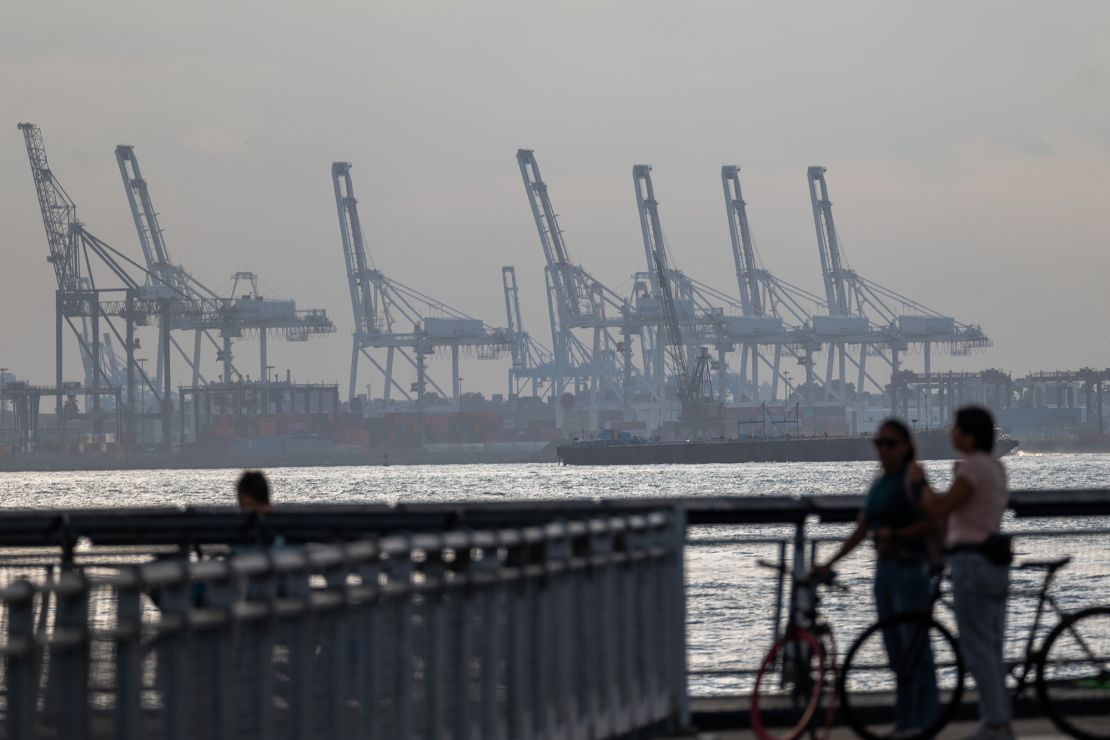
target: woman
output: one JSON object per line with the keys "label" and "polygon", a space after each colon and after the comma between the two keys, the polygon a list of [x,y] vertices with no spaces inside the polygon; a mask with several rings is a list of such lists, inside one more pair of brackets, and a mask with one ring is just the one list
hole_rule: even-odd
{"label": "woman", "polygon": [[[854,531],[842,544],[830,561],[815,570],[826,571],[854,550],[872,532],[874,536],[877,556],[873,591],[879,620],[899,613],[928,610],[930,600],[929,551],[926,538],[935,532],[934,524],[922,511],[919,504],[921,486],[912,484],[908,477],[916,455],[910,428],[898,420],[888,419],[881,424],[873,440],[882,470],[881,475],[871,484]],[[927,646],[910,680],[897,687],[896,700],[897,717],[896,732],[907,734],[931,726],[939,711],[938,692],[931,649]],[[898,662],[910,637],[907,629],[895,628],[883,631],[883,640],[891,664]]]}
{"label": "woman", "polygon": [[1005,467],[992,455],[995,442],[995,422],[989,410],[968,405],[957,412],[951,434],[952,444],[964,457],[955,465],[952,486],[946,494],[938,495],[927,484],[922,467],[914,464],[910,476],[923,488],[922,505],[934,516],[947,518],[947,545],[954,602],[961,649],[979,692],[980,727],[973,739],[1012,738],[1010,697],[1006,687],[1006,672],[1003,660],[1003,643],[1011,552],[1009,539],[1000,534],[1002,517],[1008,502]]}

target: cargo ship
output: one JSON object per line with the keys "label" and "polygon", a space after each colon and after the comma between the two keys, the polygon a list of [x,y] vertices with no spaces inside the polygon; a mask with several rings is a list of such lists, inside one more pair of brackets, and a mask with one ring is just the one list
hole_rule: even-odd
{"label": "cargo ship", "polygon": [[[874,461],[875,452],[870,435],[854,436],[831,436],[731,439],[699,441],[652,441],[637,439],[615,439],[575,441],[558,446],[557,453],[562,463],[568,465],[724,464],[770,462],[815,462]],[[915,436],[919,460],[949,460],[957,457],[944,430],[919,432]],[[997,439],[995,454],[1001,457],[1017,448],[1019,442],[1007,436]]]}

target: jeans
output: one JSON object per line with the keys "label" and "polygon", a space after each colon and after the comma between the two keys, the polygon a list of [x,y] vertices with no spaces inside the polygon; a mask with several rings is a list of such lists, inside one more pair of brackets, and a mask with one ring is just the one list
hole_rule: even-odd
{"label": "jeans", "polygon": [[[878,619],[882,619],[905,612],[927,612],[930,604],[930,582],[927,563],[902,560],[894,558],[882,558],[876,563],[874,591]],[[931,725],[939,714],[939,701],[933,653],[930,643],[926,641],[917,648],[919,658],[914,660],[906,680],[899,681],[896,690],[897,730],[921,729]],[[893,666],[900,664],[914,637],[914,624],[886,627],[882,635],[889,662]]]}
{"label": "jeans", "polygon": [[1009,567],[994,564],[977,552],[958,552],[950,555],[950,571],[960,645],[968,669],[974,679],[979,692],[980,721],[988,725],[1003,725],[1009,723],[1011,716],[1011,700],[1006,685],[1006,671],[1003,659],[1003,646],[1009,573]]}

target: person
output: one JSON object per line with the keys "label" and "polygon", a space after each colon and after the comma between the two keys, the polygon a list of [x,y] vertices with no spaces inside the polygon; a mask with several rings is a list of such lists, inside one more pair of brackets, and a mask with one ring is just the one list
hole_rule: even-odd
{"label": "person", "polygon": [[239,509],[243,511],[255,513],[267,513],[272,510],[269,484],[265,474],[257,470],[247,470],[242,473],[237,482],[236,489]]}
{"label": "person", "polygon": [[[816,576],[825,576],[834,565],[849,554],[871,534],[874,538],[877,557],[874,576],[874,594],[878,620],[904,612],[929,610],[931,592],[928,538],[935,533],[935,524],[919,506],[921,485],[912,485],[908,477],[910,467],[917,455],[910,428],[897,419],[888,419],[880,425],[873,440],[881,467],[881,473],[872,483],[853,531],[828,562],[814,568]],[[915,661],[908,681],[899,683],[896,692],[896,735],[912,735],[932,725],[939,713],[939,697],[931,645],[925,645],[920,660]],[[890,626],[883,631],[883,640],[890,664],[898,664],[911,638],[911,626]]]}
{"label": "person", "polygon": [[1009,539],[1000,533],[1003,514],[1008,504],[1006,469],[993,454],[995,439],[994,419],[987,409],[975,406],[958,409],[951,432],[952,446],[963,455],[955,465],[952,485],[946,493],[938,494],[928,485],[923,467],[914,464],[910,477],[922,486],[922,504],[932,515],[947,518],[946,546],[960,646],[979,693],[980,726],[972,738],[986,740],[1013,738],[1010,697],[1007,691],[1003,647],[1011,554]]}

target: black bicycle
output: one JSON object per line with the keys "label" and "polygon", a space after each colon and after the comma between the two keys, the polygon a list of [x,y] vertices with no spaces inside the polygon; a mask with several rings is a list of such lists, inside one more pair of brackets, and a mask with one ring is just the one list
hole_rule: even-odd
{"label": "black bicycle", "polygon": [[[922,738],[935,736],[956,714],[964,694],[965,667],[957,639],[947,627],[936,619],[931,611],[906,613],[878,621],[857,638],[849,649],[838,677],[838,693],[845,720],[862,738]],[[1044,571],[1032,624],[1024,643],[1024,656],[1006,666],[1015,683],[1011,696],[1015,701],[1034,689],[1041,708],[1062,732],[1077,738],[1096,740],[1110,737],[1110,606],[1094,607],[1067,614],[1049,591],[1056,574],[1070,562],[1070,558],[1022,562],[1016,569]],[[878,692],[906,691],[921,683],[923,669],[926,676],[931,669],[940,693],[935,719],[925,727],[901,728],[890,701],[873,701]],[[931,604],[953,608],[937,572],[934,579]],[[1051,610],[1059,621],[1038,645],[1038,638],[1046,612]],[[889,660],[884,638],[900,640],[895,660]]]}

